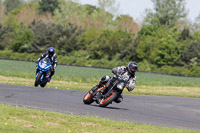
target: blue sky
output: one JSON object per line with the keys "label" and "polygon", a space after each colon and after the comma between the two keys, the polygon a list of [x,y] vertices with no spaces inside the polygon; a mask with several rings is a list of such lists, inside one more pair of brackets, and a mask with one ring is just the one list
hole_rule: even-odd
{"label": "blue sky", "polygon": [[[143,15],[144,17],[145,9],[148,8],[153,9],[153,2],[152,4],[151,0],[116,0],[120,5],[120,11],[119,9],[120,14],[125,14],[129,15],[135,19],[133,20],[141,20],[142,18]],[[200,14],[200,0],[186,0],[186,8],[189,10],[188,17],[190,20],[194,21],[196,17]],[[78,0],[81,2],[79,3],[86,4],[97,5],[98,1],[99,0]]]}

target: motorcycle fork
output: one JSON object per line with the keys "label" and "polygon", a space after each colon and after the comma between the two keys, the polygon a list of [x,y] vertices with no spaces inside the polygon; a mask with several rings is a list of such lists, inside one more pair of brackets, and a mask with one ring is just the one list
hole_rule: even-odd
{"label": "motorcycle fork", "polygon": [[51,74],[51,73],[49,70],[47,73],[46,71],[46,76],[44,77],[49,78]]}
{"label": "motorcycle fork", "polygon": [[43,80],[44,76],[44,74],[42,74],[40,80],[41,82]]}
{"label": "motorcycle fork", "polygon": [[110,96],[113,91],[113,89],[116,85],[118,82],[114,83],[113,85],[108,91],[105,95],[106,98]]}

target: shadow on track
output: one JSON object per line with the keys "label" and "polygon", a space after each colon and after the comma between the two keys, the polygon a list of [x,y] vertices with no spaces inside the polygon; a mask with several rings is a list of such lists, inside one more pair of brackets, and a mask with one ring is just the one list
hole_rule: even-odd
{"label": "shadow on track", "polygon": [[125,108],[112,107],[106,106],[108,107],[100,107],[97,105],[89,105],[92,106],[101,108],[110,109],[123,110],[130,110]]}

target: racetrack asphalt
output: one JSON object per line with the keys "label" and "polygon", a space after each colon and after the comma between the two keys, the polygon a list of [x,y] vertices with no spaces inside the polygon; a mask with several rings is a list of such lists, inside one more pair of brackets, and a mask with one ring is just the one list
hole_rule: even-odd
{"label": "racetrack asphalt", "polygon": [[170,97],[172,96],[148,96],[128,95],[124,95],[124,101],[118,104],[114,103],[109,105],[105,108],[98,107],[96,103],[89,105],[85,105],[82,101],[86,91],[65,90],[48,88],[32,87],[20,86],[0,84],[0,104],[4,104],[22,107],[34,109],[46,110],[51,111],[71,114],[76,115],[92,116],[114,120],[122,121],[126,121],[145,124],[169,127],[176,128],[189,129],[193,130],[200,131],[200,99],[196,98]]}

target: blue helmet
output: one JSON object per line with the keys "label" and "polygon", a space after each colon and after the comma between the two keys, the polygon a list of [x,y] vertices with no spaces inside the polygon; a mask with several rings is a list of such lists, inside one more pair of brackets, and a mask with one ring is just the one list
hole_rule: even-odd
{"label": "blue helmet", "polygon": [[52,47],[51,46],[48,50],[49,55],[51,58],[54,54],[54,48]]}

